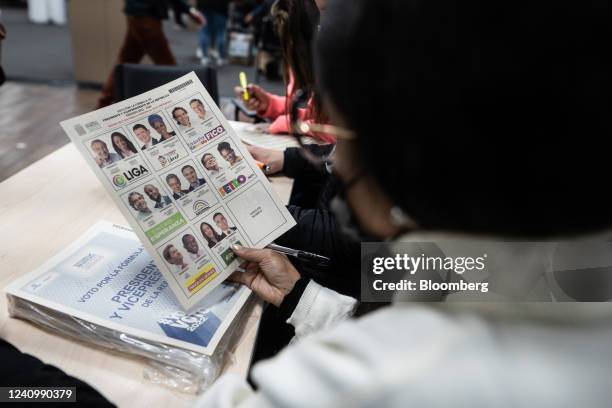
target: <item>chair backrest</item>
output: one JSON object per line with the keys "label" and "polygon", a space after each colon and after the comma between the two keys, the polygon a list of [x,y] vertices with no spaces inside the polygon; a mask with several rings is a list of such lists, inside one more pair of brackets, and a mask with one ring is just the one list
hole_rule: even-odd
{"label": "chair backrest", "polygon": [[212,67],[194,66],[169,66],[138,64],[120,64],[115,67],[114,74],[114,96],[116,101],[120,101],[138,95],[176,79],[192,71],[194,71],[213,99],[218,105],[219,100],[216,70]]}

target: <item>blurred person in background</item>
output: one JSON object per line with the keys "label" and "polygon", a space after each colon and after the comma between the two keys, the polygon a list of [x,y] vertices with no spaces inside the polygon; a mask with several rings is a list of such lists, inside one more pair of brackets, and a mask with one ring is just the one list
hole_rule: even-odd
{"label": "blurred person in background", "polygon": [[[284,63],[284,73],[287,90],[286,96],[273,95],[257,85],[249,84],[247,88],[250,98],[244,103],[248,109],[255,111],[261,116],[273,121],[264,131],[275,134],[290,133],[290,105],[298,90],[309,94],[307,106],[297,111],[302,121],[321,123],[326,122],[326,115],[322,109],[321,102],[314,92],[315,82],[311,44],[318,30],[320,13],[314,0],[277,0],[272,7],[271,11],[280,40]],[[333,143],[336,138],[332,135],[313,131],[312,136],[325,143]],[[235,91],[238,98],[242,99],[243,88],[236,87]]]}
{"label": "blurred person in background", "polygon": [[207,24],[201,28],[199,36],[199,48],[196,54],[200,59],[202,65],[207,65],[211,63],[210,53],[210,49],[214,44],[217,56],[216,63],[219,66],[227,64],[226,39],[226,34],[228,11],[230,0],[197,0],[197,7],[206,18]]}
{"label": "blurred person in background", "polygon": [[271,8],[275,1],[276,0],[260,0],[256,1],[251,1],[252,6],[250,10],[244,14],[243,21],[245,25],[250,25],[262,18],[264,14],[270,12]]}
{"label": "blurred person in background", "polygon": [[[189,6],[185,0],[125,0],[124,11],[127,21],[127,29],[124,39],[116,64],[131,63],[139,63],[144,56],[148,55],[155,65],[176,65],[176,60],[171,50],[167,39],[163,31],[162,20],[168,19],[168,8],[172,6],[189,15],[195,23],[202,25],[206,24],[205,18],[198,10]],[[102,89],[102,94],[98,101],[98,108],[104,107],[114,103],[113,94],[114,71],[112,71]]]}
{"label": "blurred person in background", "polygon": [[31,22],[37,24],[48,24],[65,25],[67,20],[66,5],[66,0],[28,0],[28,16]]}
{"label": "blurred person in background", "polygon": [[[610,101],[612,64],[605,45],[612,34],[612,3],[599,1],[558,1],[511,4],[481,0],[465,1],[331,0],[316,46],[319,88],[332,122],[341,128],[333,169],[342,184],[334,209],[341,224],[367,240],[434,242],[438,240],[470,241],[482,236],[495,240],[525,240],[609,238],[612,213],[601,189],[607,182],[609,155],[601,135],[611,132]],[[234,247],[235,253],[246,261],[246,271],[232,275],[273,306],[295,329],[297,341],[277,356],[254,367],[252,378],[258,389],[254,392],[242,378],[226,373],[198,401],[198,406],[316,407],[495,406],[609,407],[610,401],[612,310],[609,303],[397,303],[358,319],[349,319],[357,302],[302,277],[285,257],[273,251]],[[601,276],[601,285],[610,285],[608,276]]]}

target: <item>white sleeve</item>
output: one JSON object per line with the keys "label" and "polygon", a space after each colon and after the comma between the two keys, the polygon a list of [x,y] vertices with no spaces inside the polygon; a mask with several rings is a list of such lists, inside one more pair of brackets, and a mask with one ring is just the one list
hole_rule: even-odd
{"label": "white sleeve", "polygon": [[[406,307],[387,307],[363,317],[342,322],[329,330],[314,334],[288,347],[273,358],[257,363],[253,368],[252,377],[259,389],[255,393],[242,378],[225,376],[197,401],[196,407],[254,407],[271,408],[353,407],[366,408],[385,406],[394,407],[417,406],[456,407],[492,406],[499,405],[499,396],[509,385],[498,380],[506,375],[510,364],[507,358],[501,359],[497,333],[491,333],[483,322],[471,316],[455,318],[431,308],[410,305]],[[546,378],[556,374],[537,377],[524,375],[524,361],[511,378],[529,378],[528,382],[522,382],[516,390],[520,393],[534,384],[533,378]],[[465,371],[467,380],[458,379],[456,373]],[[542,357],[542,348],[532,355]],[[546,392],[547,398],[555,392]],[[440,392],[441,387],[450,392]]]}
{"label": "white sleeve", "polygon": [[254,407],[259,407],[264,408],[273,406],[266,399],[264,395],[256,393],[245,380],[245,379],[235,374],[225,374],[218,379],[206,392],[195,401],[194,407],[199,408],[215,407],[216,408],[230,408],[239,407],[243,408]]}
{"label": "white sleeve", "polygon": [[295,327],[295,335],[298,339],[333,325],[352,316],[357,305],[357,301],[353,298],[342,295],[330,289],[324,287],[311,280],[306,287],[294,311],[287,322]]}
{"label": "white sleeve", "polygon": [[[324,287],[311,280],[306,287],[293,313],[287,321],[295,327],[296,338],[301,338],[345,320],[352,315],[357,304],[356,300]],[[234,374],[226,374],[219,378],[208,391],[197,400],[195,407],[218,407],[222,408],[239,407],[243,408],[258,407],[283,407],[288,401],[296,402],[290,396],[287,402],[278,396],[278,380],[274,381],[276,383],[271,392],[254,392],[244,379]],[[299,356],[296,360],[291,358],[283,360],[279,367],[288,372],[299,369],[301,364]],[[270,387],[266,374],[267,370],[258,370],[260,374],[258,383],[264,388]],[[301,368],[306,369],[308,365]]]}

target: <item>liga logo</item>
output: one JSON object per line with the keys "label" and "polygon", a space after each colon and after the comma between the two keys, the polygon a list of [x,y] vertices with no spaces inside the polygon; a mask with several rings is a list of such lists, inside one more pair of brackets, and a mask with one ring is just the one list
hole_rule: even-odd
{"label": "liga logo", "polygon": [[114,185],[118,187],[123,187],[127,185],[127,182],[124,176],[122,175],[115,175],[112,180]]}
{"label": "liga logo", "polygon": [[115,175],[113,178],[113,184],[118,187],[123,187],[127,185],[128,181],[130,181],[145,175],[149,173],[149,172],[144,166],[140,165],[139,167],[135,167],[127,171],[126,171],[119,175]]}
{"label": "liga logo", "polygon": [[196,200],[193,205],[194,214],[199,215],[206,211],[210,206],[206,201],[202,200]]}
{"label": "liga logo", "polygon": [[227,194],[229,194],[245,183],[246,183],[247,179],[244,175],[239,175],[237,178],[231,181],[218,189],[222,197],[226,195]]}

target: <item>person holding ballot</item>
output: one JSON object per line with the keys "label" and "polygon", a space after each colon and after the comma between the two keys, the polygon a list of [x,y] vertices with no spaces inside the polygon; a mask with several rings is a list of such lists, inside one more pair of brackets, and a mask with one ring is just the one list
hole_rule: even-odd
{"label": "person holding ballot", "polygon": [[[588,237],[608,242],[612,225],[612,210],[600,191],[608,182],[609,154],[602,134],[610,133],[612,59],[608,58],[608,40],[612,35],[612,4],[568,1],[514,3],[473,0],[464,2],[373,0],[329,0],[314,47],[319,91],[338,137],[333,170],[341,185],[332,207],[340,224],[363,241],[386,240],[392,243],[449,241],[468,243],[477,238],[498,241],[583,240]],[[231,278],[251,288],[295,328],[295,341],[275,357],[254,365],[251,375],[256,391],[241,377],[225,373],[194,405],[201,407],[387,407],[430,406],[477,407],[610,406],[612,312],[606,303],[562,303],[464,302],[447,303],[397,302],[358,318],[351,318],[358,302],[303,277],[287,258],[272,250],[234,247],[246,272],[235,272]],[[609,274],[601,274],[597,287],[610,287]],[[398,291],[395,298],[410,300],[410,293]],[[369,271],[355,270],[354,279]]]}

